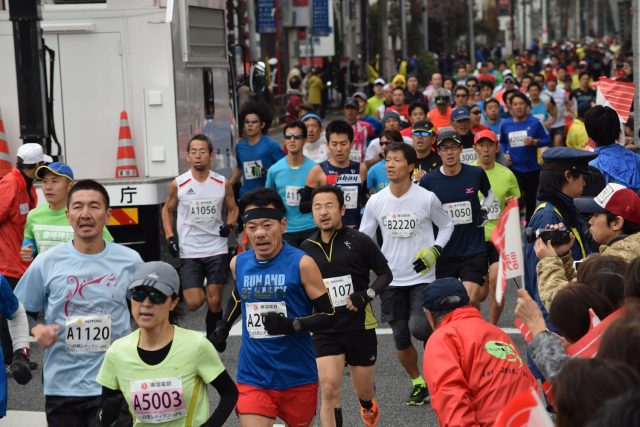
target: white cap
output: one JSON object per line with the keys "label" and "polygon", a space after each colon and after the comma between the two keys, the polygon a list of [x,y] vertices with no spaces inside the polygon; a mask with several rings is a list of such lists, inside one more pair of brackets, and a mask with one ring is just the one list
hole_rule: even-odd
{"label": "white cap", "polygon": [[41,145],[36,143],[27,143],[20,146],[17,152],[17,156],[21,159],[24,164],[34,164],[42,162],[52,163],[53,159],[49,156],[44,154],[43,149]]}

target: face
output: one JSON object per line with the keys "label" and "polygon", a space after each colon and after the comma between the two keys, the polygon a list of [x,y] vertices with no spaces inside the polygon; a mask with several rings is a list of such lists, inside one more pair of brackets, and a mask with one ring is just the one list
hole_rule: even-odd
{"label": "face", "polygon": [[453,81],[450,79],[448,79],[443,82],[443,87],[448,90],[451,91],[453,87]]}
{"label": "face", "polygon": [[[155,301],[155,294],[160,297],[164,297],[164,294],[153,288],[145,286],[141,286],[135,288],[130,291],[131,299],[131,306],[132,316],[138,326],[142,329],[148,330],[160,326],[168,324],[170,311],[172,311],[179,302],[178,298],[167,297],[163,304],[155,304],[151,302],[152,297]],[[144,297],[144,301],[136,301],[142,297]]]}
{"label": "face", "polygon": [[366,100],[359,97],[356,97],[356,99],[358,103],[358,111],[359,113],[363,113],[365,110],[367,105],[367,101]]}
{"label": "face", "polygon": [[466,85],[469,89],[471,94],[475,94],[477,90],[477,84],[475,81],[471,80],[472,81],[468,81]]}
{"label": "face", "polygon": [[[282,235],[286,230],[287,222],[285,218],[279,221],[274,219],[259,219],[250,220],[245,226],[245,231],[257,258],[262,259],[269,259],[274,257],[280,250],[282,246]],[[258,207],[253,205],[249,205],[246,210],[249,210]],[[266,206],[273,208],[273,205]]]}
{"label": "face", "polygon": [[523,78],[521,82],[521,87],[526,91],[527,91],[530,83],[531,83],[531,79],[527,77],[528,78]]}
{"label": "face", "polygon": [[586,74],[579,78],[580,86],[581,84],[582,88],[586,88],[589,86],[589,82],[590,80],[589,76]]}
{"label": "face", "polygon": [[50,204],[58,204],[66,202],[67,195],[73,184],[73,182],[66,178],[47,171],[42,179],[42,189],[44,193],[46,201]]}
{"label": "face", "polygon": [[285,146],[287,147],[287,151],[293,155],[297,154],[301,152],[304,144],[304,138],[302,129],[293,127],[294,128],[287,128],[284,134]]}
{"label": "face", "polygon": [[512,115],[517,118],[523,118],[527,113],[527,105],[525,101],[519,97],[512,97],[511,99],[510,110]]}
{"label": "face", "polygon": [[464,119],[466,120],[462,120],[452,121],[452,127],[455,132],[459,135],[465,135],[469,132],[470,128],[470,120],[468,119]]}
{"label": "face", "polygon": [[612,223],[613,227],[609,224],[606,213],[594,213],[589,221],[590,228],[590,232],[595,241],[600,244],[605,244],[618,235],[621,229],[620,225],[620,219],[617,219],[616,222]]}
{"label": "face", "polygon": [[407,81],[407,87],[409,91],[414,92],[417,90],[418,85],[418,81],[416,77],[410,77]]}
{"label": "face", "polygon": [[563,193],[572,198],[580,197],[582,195],[584,187],[586,184],[586,180],[584,175],[580,174],[576,177],[570,176],[569,172],[565,172],[565,177],[566,175],[568,181],[563,188]]}
{"label": "face", "polygon": [[549,91],[553,92],[556,90],[557,86],[557,81],[553,80],[548,80],[546,84],[547,84],[547,89],[548,87]]}
{"label": "face", "polygon": [[485,112],[489,120],[494,121],[498,119],[500,110],[499,111],[499,106],[496,102],[492,102],[488,104],[487,103]]}
{"label": "face", "polygon": [[425,136],[421,135],[422,132],[416,132],[412,134],[412,136],[414,142],[414,146],[417,152],[421,154],[426,153],[430,151],[434,142],[435,136],[432,134]]}
{"label": "face", "polygon": [[305,121],[304,123],[306,127],[307,131],[307,141],[312,143],[318,140],[321,136],[322,128],[320,124],[316,119],[310,118]]}
{"label": "face", "polygon": [[196,140],[192,140],[189,146],[189,150],[187,153],[187,160],[193,169],[199,171],[203,171],[208,169],[211,161],[213,157],[213,153],[208,151],[210,150],[206,141]]}
{"label": "face", "polygon": [[426,112],[421,108],[417,107],[415,107],[412,111],[410,115],[410,119],[412,123],[414,123],[418,121],[425,120],[426,116]]}
{"label": "face", "polygon": [[505,90],[510,90],[514,88],[515,86],[515,82],[512,80],[510,79],[508,79],[504,81]]}
{"label": "face", "polygon": [[387,119],[384,123],[384,130],[400,130],[400,123],[398,120],[394,119]]}
{"label": "face", "polygon": [[520,76],[524,73],[524,68],[523,66],[518,64],[517,66],[516,64],[516,73],[519,77]]}
{"label": "face", "polygon": [[413,170],[414,164],[408,164],[402,151],[389,151],[386,156],[385,170],[387,174],[387,178],[392,182],[401,182],[409,179],[410,175]]}
{"label": "face", "polygon": [[443,166],[451,167],[455,166],[460,163],[460,157],[462,149],[461,145],[453,141],[449,140],[442,143],[438,148],[438,152],[443,162]]}
{"label": "face", "polygon": [[470,109],[470,121],[471,119],[470,127],[472,128],[480,123],[481,117],[481,110],[479,106],[475,106]]}
{"label": "face", "polygon": [[383,85],[377,84],[373,86],[373,91],[376,96],[379,96],[383,94]]}
{"label": "face", "polygon": [[465,79],[467,74],[467,72],[466,67],[459,67],[457,71],[457,75],[459,78],[460,79]]}
{"label": "face", "polygon": [[349,106],[345,106],[343,110],[345,119],[348,123],[353,123],[358,120],[357,119],[358,109],[354,107]]}
{"label": "face", "polygon": [[559,80],[564,80],[566,76],[566,70],[563,68],[561,68],[557,70],[557,75]]}
{"label": "face", "polygon": [[434,73],[432,76],[431,80],[431,84],[436,88],[440,88],[442,85],[442,75],[439,73]]}
{"label": "face", "polygon": [[247,137],[254,137],[261,134],[262,128],[264,127],[264,123],[262,122],[257,114],[247,114],[244,119],[244,131]]}
{"label": "face", "polygon": [[392,93],[392,100],[394,105],[399,106],[403,105],[405,101],[405,95],[403,90],[399,89],[395,89]]}
{"label": "face", "polygon": [[345,213],[345,209],[344,205],[340,208],[337,196],[331,192],[323,192],[315,195],[313,199],[312,210],[314,221],[320,230],[324,232],[334,232],[342,227],[342,217]]}
{"label": "face", "polygon": [[498,143],[495,143],[488,139],[481,139],[478,143],[474,144],[474,149],[478,157],[478,161],[484,164],[492,164],[495,160],[499,147]]}
{"label": "face", "polygon": [[80,190],[73,193],[68,203],[67,212],[67,218],[74,231],[76,238],[89,242],[101,239],[104,226],[106,225],[111,215],[111,209],[107,208],[103,195],[99,192],[95,190]]}
{"label": "face", "polygon": [[485,100],[491,97],[493,93],[493,91],[490,86],[482,86],[482,87],[480,90],[480,95],[483,100]]}
{"label": "face", "polygon": [[540,92],[539,88],[535,86],[531,86],[528,91],[531,99],[535,101],[539,99],[540,93]]}
{"label": "face", "polygon": [[463,106],[467,105],[468,101],[468,96],[466,92],[462,90],[459,90],[455,92],[455,102],[456,106]]}
{"label": "face", "polygon": [[329,135],[328,146],[331,158],[335,161],[339,163],[344,163],[348,161],[352,143],[349,139],[347,134],[339,134],[333,133]]}

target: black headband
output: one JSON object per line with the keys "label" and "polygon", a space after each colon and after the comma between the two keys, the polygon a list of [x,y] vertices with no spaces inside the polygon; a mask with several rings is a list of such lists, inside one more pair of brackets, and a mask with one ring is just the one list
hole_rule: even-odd
{"label": "black headband", "polygon": [[245,224],[252,220],[259,219],[271,219],[280,221],[285,215],[279,210],[272,208],[262,207],[258,207],[245,211],[242,215],[242,219]]}

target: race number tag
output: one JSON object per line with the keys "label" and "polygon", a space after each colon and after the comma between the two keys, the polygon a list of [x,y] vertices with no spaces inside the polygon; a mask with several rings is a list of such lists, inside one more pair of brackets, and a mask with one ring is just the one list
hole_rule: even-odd
{"label": "race number tag", "polygon": [[450,217],[454,225],[461,225],[468,224],[472,223],[472,214],[471,203],[468,201],[458,202],[448,203],[444,204],[443,207]]}
{"label": "race number tag", "polygon": [[344,204],[347,209],[356,209],[358,205],[358,186],[340,186],[344,194]]}
{"label": "race number tag", "polygon": [[184,400],[182,382],[180,378],[161,378],[159,379],[130,381],[130,396],[131,404],[138,422],[145,423],[157,424],[179,419],[185,417],[186,411]]}
{"label": "race number tag", "polygon": [[283,301],[279,301],[275,302],[249,302],[245,303],[245,314],[246,328],[247,332],[251,338],[258,339],[278,337],[283,335],[269,335],[264,327],[264,316],[269,312],[276,312],[285,317],[287,316],[287,312],[286,303]]}
{"label": "race number tag", "polygon": [[521,147],[525,146],[525,142],[524,141],[527,136],[527,131],[515,131],[513,132],[509,132],[508,135],[509,142],[511,147]]}
{"label": "race number tag", "polygon": [[462,150],[461,157],[461,162],[465,164],[471,164],[477,160],[477,154],[473,148],[466,148]]}
{"label": "race number tag", "polygon": [[351,274],[337,277],[323,279],[325,285],[332,300],[334,307],[346,306],[346,298],[354,292]]}
{"label": "race number tag", "polygon": [[416,233],[417,217],[415,212],[410,212],[396,213],[392,212],[385,217],[383,217],[383,223],[386,227],[387,230],[392,237],[404,238],[413,237]]}
{"label": "race number tag", "polygon": [[490,220],[495,220],[499,219],[501,212],[501,210],[499,202],[494,200],[492,204],[489,206],[488,210],[488,214],[487,218]]}
{"label": "race number tag", "polygon": [[300,202],[300,196],[299,192],[303,187],[294,186],[286,185],[285,188],[285,192],[286,200],[285,198],[286,205],[291,206],[299,206]]}
{"label": "race number tag", "polygon": [[69,351],[104,352],[108,349],[111,343],[111,315],[96,315],[94,316],[77,316],[67,317],[65,328],[65,348]]}
{"label": "race number tag", "polygon": [[358,162],[361,162],[361,156],[362,158],[360,151],[356,149],[353,149],[350,151],[349,158],[352,161]]}
{"label": "race number tag", "polygon": [[205,222],[213,221],[217,213],[215,202],[212,200],[191,200],[189,208],[190,217],[193,221],[198,223]]}
{"label": "race number tag", "polygon": [[262,178],[263,174],[263,167],[262,160],[256,160],[243,162],[244,178],[249,180]]}

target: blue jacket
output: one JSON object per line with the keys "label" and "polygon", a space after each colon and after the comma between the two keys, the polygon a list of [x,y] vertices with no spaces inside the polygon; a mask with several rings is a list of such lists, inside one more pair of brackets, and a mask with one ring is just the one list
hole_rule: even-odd
{"label": "blue jacket", "polygon": [[633,152],[616,143],[607,146],[597,147],[594,151],[599,155],[588,164],[600,170],[604,175],[606,183],[618,183],[632,189],[637,192],[640,188],[640,155]]}
{"label": "blue jacket", "polygon": [[[537,159],[537,147],[547,146],[551,145],[551,139],[543,125],[537,118],[530,115],[522,122],[515,122],[512,118],[508,118],[502,121],[499,138],[499,142],[501,147],[501,151],[510,155],[512,163],[511,169],[521,173],[534,172],[540,169]],[[522,142],[523,135],[518,135],[526,131],[526,135],[539,140],[538,146],[525,146]],[[517,144],[514,148],[513,144]]]}

